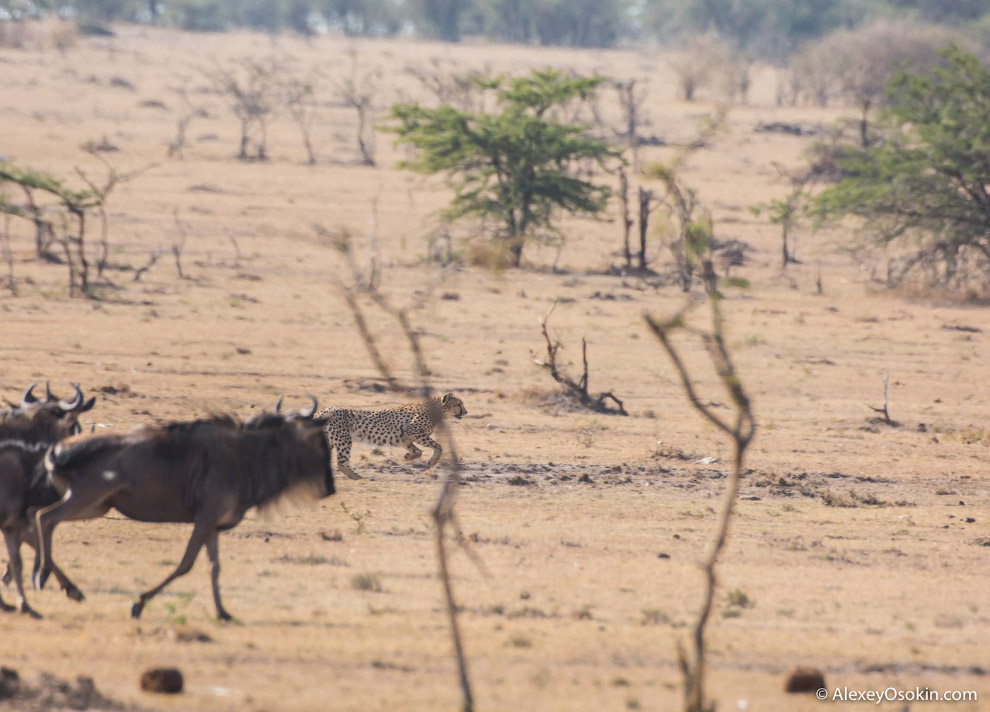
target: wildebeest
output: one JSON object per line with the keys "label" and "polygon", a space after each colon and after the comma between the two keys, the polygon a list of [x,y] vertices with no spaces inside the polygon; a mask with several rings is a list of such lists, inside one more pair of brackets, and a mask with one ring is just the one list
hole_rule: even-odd
{"label": "wildebeest", "polygon": [[[95,397],[86,402],[77,385],[74,400],[66,401],[54,397],[46,384],[46,401],[41,401],[32,395],[35,384],[31,384],[23,395],[21,404],[7,411],[0,411],[0,525],[8,552],[8,567],[3,579],[4,583],[15,582],[19,598],[18,610],[39,617],[27,602],[23,589],[20,544],[23,542],[38,548],[30,508],[51,505],[60,496],[52,489],[43,485],[32,486],[32,477],[48,448],[58,441],[79,432],[78,416],[93,407]],[[55,566],[54,572],[66,594],[74,600],[83,600],[82,592]],[[9,611],[16,609],[0,600],[0,610]]]}
{"label": "wildebeest", "polygon": [[142,429],[126,435],[82,436],[66,440],[47,451],[44,460],[49,482],[65,494],[59,502],[36,513],[42,563],[34,581],[39,589],[44,585],[52,564],[52,532],[60,521],[97,518],[113,507],[131,519],[148,522],[193,523],[193,530],[180,564],[160,584],[142,593],[130,609],[132,617],[139,617],[145,604],[174,579],[188,573],[204,543],[210,560],[212,591],[218,619],[232,618],[222,605],[219,588],[218,534],[237,525],[250,508],[269,504],[291,490],[307,488],[320,497],[335,493],[328,446],[322,432],[323,421],[311,418],[317,407],[314,398],[311,411],[285,414],[265,412],[242,424],[227,415]]}

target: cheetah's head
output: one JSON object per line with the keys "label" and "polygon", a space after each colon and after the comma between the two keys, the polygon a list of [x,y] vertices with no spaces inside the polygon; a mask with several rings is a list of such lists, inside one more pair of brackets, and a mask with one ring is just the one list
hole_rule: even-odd
{"label": "cheetah's head", "polygon": [[441,407],[445,415],[452,415],[458,419],[468,413],[462,401],[451,393],[446,393],[441,400]]}

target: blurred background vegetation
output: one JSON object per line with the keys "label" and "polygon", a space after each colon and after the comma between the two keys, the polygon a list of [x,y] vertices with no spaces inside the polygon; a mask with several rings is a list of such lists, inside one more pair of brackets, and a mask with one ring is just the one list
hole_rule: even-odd
{"label": "blurred background vegetation", "polygon": [[990,4],[984,0],[0,0],[0,19],[35,18],[53,14],[88,25],[123,21],[173,26],[195,31],[224,31],[243,27],[275,33],[286,30],[310,35],[330,31],[356,36],[412,36],[450,41],[474,38],[528,44],[591,47],[607,47],[652,44],[668,49],[681,49],[698,35],[714,35],[724,45],[755,60],[782,63],[811,44],[837,32],[848,32],[880,22],[946,26],[970,36],[977,45],[990,45]]}

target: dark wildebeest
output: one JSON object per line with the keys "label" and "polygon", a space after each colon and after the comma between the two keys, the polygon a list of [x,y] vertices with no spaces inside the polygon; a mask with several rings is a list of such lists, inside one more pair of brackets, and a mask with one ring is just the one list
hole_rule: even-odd
{"label": "dark wildebeest", "polygon": [[[73,401],[60,400],[52,395],[46,384],[46,401],[40,401],[32,394],[34,383],[25,392],[20,405],[6,411],[0,411],[0,525],[8,552],[8,566],[3,578],[4,584],[14,580],[20,601],[17,607],[11,606],[0,600],[0,610],[9,611],[18,609],[35,617],[40,617],[28,604],[23,589],[20,547],[22,541],[38,549],[31,508],[49,505],[58,500],[59,494],[49,487],[41,485],[32,486],[32,476],[42,461],[45,451],[56,442],[79,432],[78,416],[93,407],[95,397],[86,402],[77,385]],[[55,566],[54,573],[68,597],[78,601],[83,599],[82,592]]]}
{"label": "dark wildebeest", "polygon": [[112,507],[131,519],[148,522],[193,523],[193,530],[179,567],[158,585],[142,593],[131,608],[131,617],[139,617],[145,604],[174,579],[188,573],[204,543],[211,563],[212,591],[218,619],[232,618],[222,605],[219,588],[218,534],[237,525],[250,508],[269,504],[291,490],[306,488],[320,497],[335,493],[328,446],[322,433],[323,421],[310,419],[316,409],[315,398],[310,412],[282,414],[263,413],[242,424],[226,416],[146,428],[127,435],[82,436],[64,441],[48,451],[44,458],[49,481],[65,494],[59,502],[36,513],[42,563],[34,583],[42,588],[52,565],[52,531],[60,521],[100,517]]}

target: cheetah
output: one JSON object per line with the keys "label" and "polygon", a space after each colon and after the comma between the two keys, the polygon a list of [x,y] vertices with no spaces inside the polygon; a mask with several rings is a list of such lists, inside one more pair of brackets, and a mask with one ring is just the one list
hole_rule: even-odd
{"label": "cheetah", "polygon": [[458,419],[468,413],[462,402],[450,392],[440,397],[433,397],[432,406],[428,400],[380,410],[367,410],[336,408],[326,408],[313,417],[327,420],[324,430],[331,448],[337,450],[337,467],[350,479],[362,479],[349,465],[349,457],[353,438],[376,445],[404,446],[407,451],[404,458],[408,462],[420,457],[422,452],[415,444],[433,448],[433,453],[427,464],[427,469],[433,467],[441,458],[442,446],[430,437],[437,423],[436,416],[445,417],[452,415]]}

